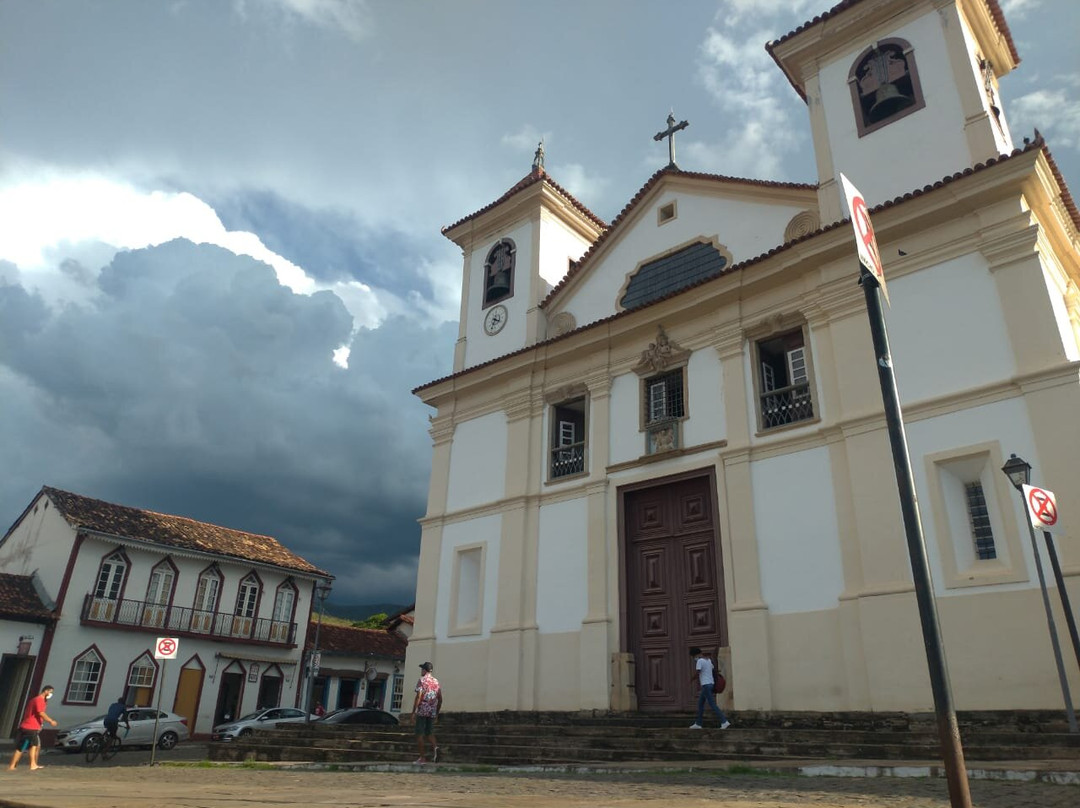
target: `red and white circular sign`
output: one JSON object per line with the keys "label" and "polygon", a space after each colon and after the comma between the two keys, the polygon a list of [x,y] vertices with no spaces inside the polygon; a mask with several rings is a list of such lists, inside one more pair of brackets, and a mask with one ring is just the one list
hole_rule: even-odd
{"label": "red and white circular sign", "polygon": [[1023,489],[1032,525],[1037,529],[1051,530],[1057,526],[1059,517],[1054,493],[1048,490],[1024,484]]}
{"label": "red and white circular sign", "polygon": [[156,659],[174,659],[178,651],[178,641],[176,638],[166,637],[164,638],[158,638],[156,643],[154,655]]}

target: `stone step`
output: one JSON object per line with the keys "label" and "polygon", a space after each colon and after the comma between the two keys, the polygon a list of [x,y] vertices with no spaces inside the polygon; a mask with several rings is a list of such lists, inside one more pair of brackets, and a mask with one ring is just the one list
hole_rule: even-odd
{"label": "stone step", "polygon": [[[501,765],[540,763],[588,763],[666,760],[684,762],[718,759],[767,760],[815,759],[936,760],[941,755],[934,716],[891,714],[786,714],[741,712],[734,716],[734,727],[722,732],[712,724],[702,731],[688,730],[692,716],[670,715],[503,713],[447,714],[435,729],[447,762]],[[211,759],[304,760],[345,763],[409,761],[417,749],[411,727],[367,728],[294,724],[256,733],[242,740],[211,745]],[[960,729],[968,761],[1031,760],[1080,761],[1080,736],[1054,731],[1064,724],[1054,713],[969,714]]]}

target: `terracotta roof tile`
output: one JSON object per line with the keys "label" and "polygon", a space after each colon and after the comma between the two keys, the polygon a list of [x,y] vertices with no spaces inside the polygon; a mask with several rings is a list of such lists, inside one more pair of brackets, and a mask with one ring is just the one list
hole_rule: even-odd
{"label": "terracotta roof tile", "polygon": [[546,308],[549,304],[572,279],[581,272],[583,268],[595,254],[600,246],[607,241],[654,186],[665,176],[677,176],[708,180],[722,183],[791,189],[816,190],[817,184],[789,183],[733,177],[724,175],[686,171],[668,166],[655,172],[614,219],[611,224],[597,239],[578,261],[572,263],[570,270],[548,294],[540,304],[540,308]]}
{"label": "terracotta roof tile", "polygon": [[150,542],[166,546],[262,563],[321,576],[329,575],[289,550],[272,537],[218,526],[184,517],[171,515],[110,503],[49,487],[43,487],[42,491],[52,500],[61,514],[72,526],[118,537]]}
{"label": "terracotta roof tile", "polygon": [[514,195],[538,182],[543,181],[561,195],[575,208],[602,229],[607,227],[606,223],[592,212],[557,183],[542,169],[534,169],[495,201],[468,215],[454,223],[443,228],[441,232],[445,235],[450,231],[462,224],[478,217],[501,204]]}
{"label": "terracotta roof tile", "polygon": [[[361,656],[370,654],[387,657],[404,659],[407,643],[401,635],[385,629],[370,629],[333,625],[322,623],[319,635],[319,649],[323,652]],[[313,620],[309,623],[305,649],[313,650],[316,624]]]}
{"label": "terracotta roof tile", "polygon": [[[771,249],[764,253],[731,266],[719,274],[682,288],[666,296],[632,310],[618,312],[565,333],[503,355],[413,388],[414,394],[449,380],[462,377],[508,358],[538,350],[578,333],[602,326],[616,319],[634,314],[675,296],[687,293],[702,285],[713,282],[730,274],[744,270],[792,247],[819,235],[850,224],[850,219],[844,218]],[[1050,158],[1041,135],[1036,134],[1035,139],[1006,155],[991,159],[878,205],[870,209],[870,213],[882,211],[921,196],[1022,154],[1041,149]],[[1055,165],[1051,164],[1062,191],[1063,201],[1071,213],[1077,208]],[[620,221],[618,216],[611,226],[613,227]]]}
{"label": "terracotta roof tile", "polygon": [[34,586],[31,576],[0,573],[0,618],[38,622],[48,622],[55,619],[55,614],[43,604]]}
{"label": "terracotta roof tile", "polygon": [[[840,13],[863,2],[863,0],[843,0],[828,10],[799,26],[776,40],[766,43],[766,49],[783,71],[781,63],[775,52],[776,47],[812,27],[835,16]],[[1020,63],[1020,57],[998,0],[986,0],[990,14],[1009,47],[1010,53],[1015,63]],[[806,95],[789,74],[784,71],[795,90],[805,102]]]}

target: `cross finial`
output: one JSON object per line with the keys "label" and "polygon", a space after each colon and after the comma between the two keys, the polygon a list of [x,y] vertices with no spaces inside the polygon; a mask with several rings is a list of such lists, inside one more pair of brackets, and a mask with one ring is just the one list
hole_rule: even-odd
{"label": "cross finial", "polygon": [[688,127],[688,121],[684,120],[677,124],[672,110],[669,114],[666,121],[668,125],[667,129],[654,135],[654,141],[658,142],[662,140],[666,137],[668,139],[669,151],[669,161],[668,168],[678,168],[675,161],[674,133]]}
{"label": "cross finial", "polygon": [[538,142],[538,146],[534,155],[532,166],[533,171],[542,171],[544,168],[544,151],[543,138]]}

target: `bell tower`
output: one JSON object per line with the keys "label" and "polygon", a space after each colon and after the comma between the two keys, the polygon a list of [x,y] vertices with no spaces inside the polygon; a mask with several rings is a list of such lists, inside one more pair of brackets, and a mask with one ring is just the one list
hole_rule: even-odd
{"label": "bell tower", "polygon": [[544,168],[543,142],[536,149],[531,171],[497,200],[441,231],[462,249],[464,258],[459,333],[455,347],[454,373],[542,341],[547,335],[547,323],[539,304],[568,271],[571,262],[580,258],[607,225],[550,178]]}
{"label": "bell tower", "polygon": [[998,96],[997,81],[1017,65],[1019,58],[997,0],[864,0],[839,6],[766,47],[808,105],[818,171],[821,221],[826,224],[844,217],[838,178],[842,171],[859,187],[871,205],[892,199],[1014,149]]}

